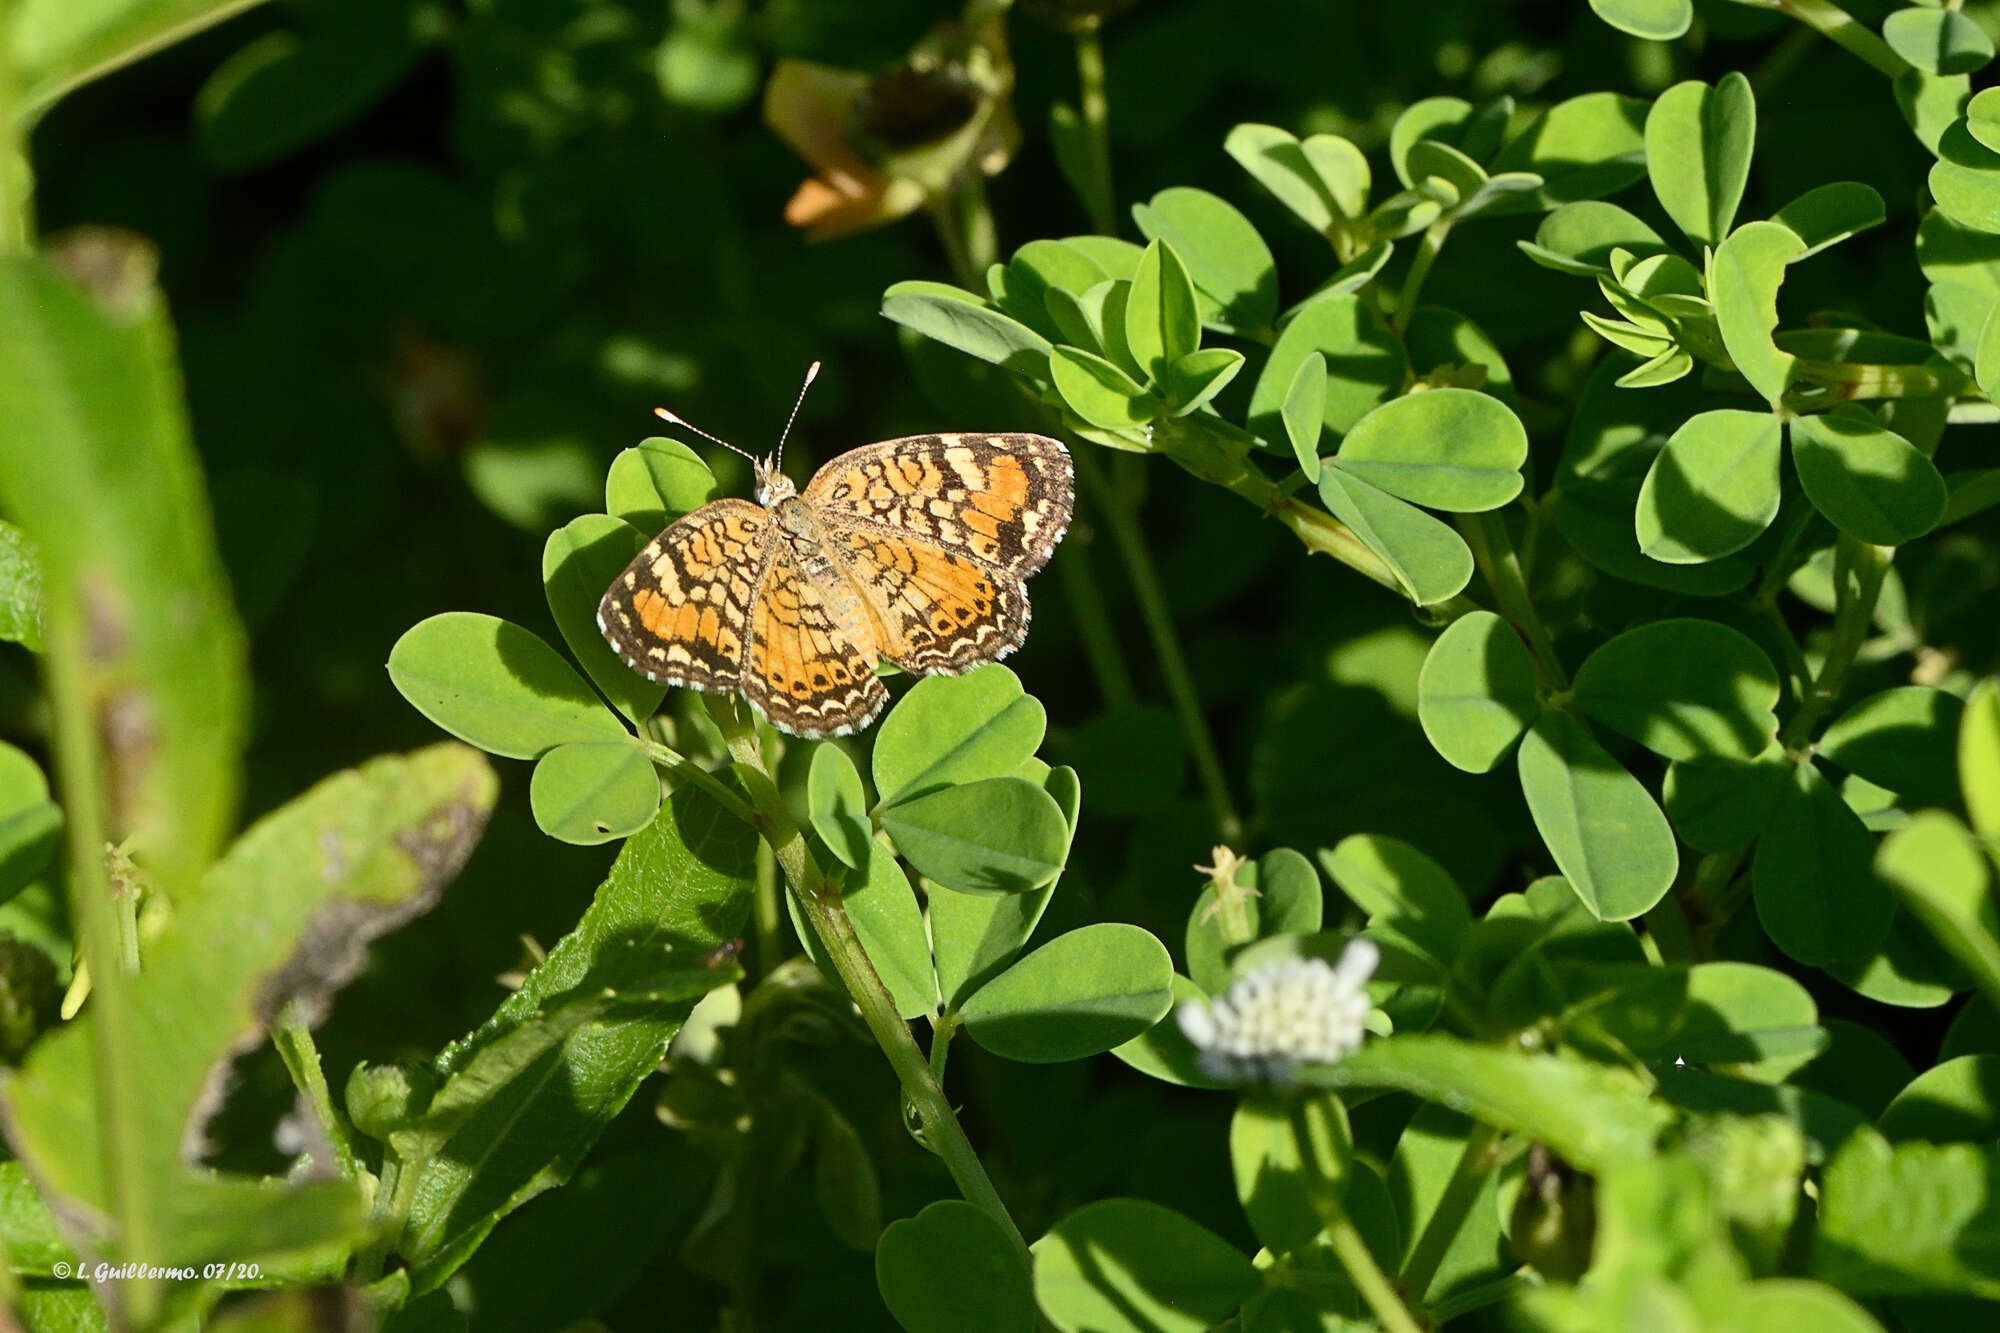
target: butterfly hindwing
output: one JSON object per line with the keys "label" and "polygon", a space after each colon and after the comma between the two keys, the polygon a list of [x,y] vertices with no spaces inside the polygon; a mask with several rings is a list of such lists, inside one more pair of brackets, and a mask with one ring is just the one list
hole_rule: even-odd
{"label": "butterfly hindwing", "polygon": [[819,588],[803,573],[792,552],[780,543],[769,564],[752,614],[751,633],[742,682],[744,696],[776,727],[793,735],[815,738],[849,734],[871,723],[888,701],[888,690],[874,672],[875,654],[855,643],[837,622]]}

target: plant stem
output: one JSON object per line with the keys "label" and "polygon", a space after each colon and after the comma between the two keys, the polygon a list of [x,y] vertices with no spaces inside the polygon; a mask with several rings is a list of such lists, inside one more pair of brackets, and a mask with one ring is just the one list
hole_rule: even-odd
{"label": "plant stem", "polygon": [[1329,1203],[1335,1215],[1323,1232],[1355,1288],[1372,1311],[1386,1333],[1421,1333],[1421,1329],[1374,1258],[1353,1222],[1336,1200]]}
{"label": "plant stem", "polygon": [[1873,32],[1829,0],[1776,0],[1771,6],[1813,28],[1889,78],[1894,79],[1911,67]]}
{"label": "plant stem", "polygon": [[1078,544],[1073,532],[1068,546],[1058,553],[1053,563],[1067,597],[1085,656],[1107,708],[1129,708],[1137,703],[1136,690],[1089,555],[1089,546]]}
{"label": "plant stem", "polygon": [[1025,1262],[1026,1245],[932,1071],[855,932],[838,890],[815,861],[766,767],[754,724],[729,696],[705,696],[704,701],[728,745],[756,810],[754,825],[770,847],[800,909],[816,931],[849,994],[896,1073],[906,1099],[915,1108],[927,1145],[942,1158],[964,1198],[997,1220]]}
{"label": "plant stem", "polygon": [[1825,713],[1840,697],[1848,671],[1867,636],[1889,565],[1889,551],[1844,534],[1837,540],[1835,574],[1836,602],[1833,640],[1816,676],[1800,701],[1799,708],[1780,733],[1779,742],[1794,753],[1808,744]]}
{"label": "plant stem", "polygon": [[357,1175],[358,1163],[345,1119],[334,1104],[315,1042],[296,1001],[285,1004],[272,1033],[273,1042],[288,1070],[297,1089],[312,1108],[334,1152],[336,1165],[343,1177],[351,1179]]}
{"label": "plant stem", "polygon": [[1570,686],[1547,630],[1534,607],[1504,520],[1497,513],[1458,515],[1457,526],[1471,548],[1478,567],[1495,596],[1502,614],[1526,640],[1544,684],[1558,692],[1566,692]]}
{"label": "plant stem", "polygon": [[1697,960],[1698,955],[1683,903],[1678,893],[1671,892],[1643,915],[1643,921],[1663,963],[1690,963]]}
{"label": "plant stem", "polygon": [[1464,1224],[1467,1215],[1479,1196],[1487,1176],[1496,1164],[1495,1149],[1502,1135],[1499,1129],[1475,1120],[1457,1164],[1399,1276],[1398,1286],[1410,1299],[1420,1304],[1450,1246]]}
{"label": "plant stem", "polygon": [[1393,330],[1399,335],[1406,331],[1428,274],[1451,231],[1452,223],[1446,219],[1434,223],[1426,230],[1403,286],[1392,321]]}
{"label": "plant stem", "polygon": [[1098,504],[1122,559],[1201,786],[1220,840],[1232,844],[1241,843],[1244,827],[1230,797],[1222,766],[1192,681],[1159,576],[1135,515],[1106,479],[1092,452],[1079,450],[1073,455],[1079,478]]}
{"label": "plant stem", "polygon": [[753,911],[757,966],[760,975],[769,975],[782,961],[781,909],[779,900],[778,867],[768,845],[760,841],[757,848]]}
{"label": "plant stem", "polygon": [[[139,1074],[120,1057],[137,1050],[129,972],[123,964],[120,930],[106,861],[108,785],[96,739],[95,690],[89,676],[88,634],[74,572],[64,571],[52,579],[47,602],[47,678],[54,723],[54,752],[67,834],[71,911],[80,949],[92,983],[89,1011],[94,1028],[90,1045],[102,1158],[100,1167],[110,1192],[118,1256],[129,1261],[159,1262],[164,1238],[156,1233],[158,1167],[142,1129],[146,1092]],[[122,1287],[126,1316],[137,1328],[149,1325],[160,1310],[159,1282],[133,1278]]]}
{"label": "plant stem", "polygon": [[1077,32],[1075,37],[1081,119],[1088,136],[1092,187],[1085,200],[1093,230],[1106,235],[1116,234],[1116,223],[1108,126],[1108,102],[1103,53],[1095,22]]}
{"label": "plant stem", "polygon": [[701,766],[667,745],[643,735],[636,738],[635,743],[655,764],[664,768],[675,778],[692,781],[739,819],[754,825],[755,815],[751,808],[745,804],[739,795]]}
{"label": "plant stem", "polygon": [[929,211],[957,284],[973,292],[986,291],[986,269],[998,259],[997,231],[984,185],[984,179],[975,168],[963,170],[949,188],[930,202]]}

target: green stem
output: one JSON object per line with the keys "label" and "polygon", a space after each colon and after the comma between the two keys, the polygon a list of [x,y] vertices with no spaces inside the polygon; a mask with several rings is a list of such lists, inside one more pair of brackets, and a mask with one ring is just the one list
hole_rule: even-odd
{"label": "green stem", "polygon": [[1779,742],[1794,753],[1809,744],[1820,721],[1841,695],[1846,675],[1869,632],[1889,564],[1889,552],[1842,533],[1837,542],[1835,572],[1836,602],[1833,640],[1815,678],[1801,700],[1799,708],[1780,733]]}
{"label": "green stem", "polygon": [[1776,0],[1770,6],[1797,19],[1833,41],[1892,80],[1910,69],[1909,65],[1873,32],[1829,0]]}
{"label": "green stem", "polygon": [[1664,964],[1691,963],[1697,960],[1698,954],[1682,900],[1678,892],[1671,892],[1643,915],[1643,920]]}
{"label": "green stem", "polygon": [[753,926],[755,933],[757,967],[760,975],[768,975],[782,962],[783,937],[780,929],[782,912],[779,896],[782,891],[778,882],[778,867],[768,845],[760,841],[757,849],[755,891],[753,906]]}
{"label": "green stem", "polygon": [[929,212],[957,284],[969,290],[982,293],[986,288],[985,273],[998,257],[997,231],[982,177],[975,168],[966,168],[948,188],[930,202]]}
{"label": "green stem", "polygon": [[416,1186],[424,1174],[420,1168],[403,1165],[391,1150],[386,1152],[370,1216],[370,1229],[376,1238],[356,1256],[355,1272],[357,1285],[365,1285],[382,1276],[388,1256],[401,1238],[414,1200]]}
{"label": "green stem", "polygon": [[1409,1298],[1421,1303],[1442,1261],[1462,1227],[1497,1159],[1495,1152],[1502,1132],[1482,1122],[1474,1122],[1462,1153],[1423,1230],[1409,1254],[1397,1284]]}
{"label": "green stem", "polygon": [[356,1178],[359,1167],[345,1118],[335,1106],[314,1039],[297,1003],[293,1001],[286,1004],[272,1032],[273,1042],[288,1070],[297,1089],[311,1107],[334,1151],[336,1166],[344,1178]]}
{"label": "green stem", "polygon": [[1570,686],[1548,632],[1532,602],[1515,550],[1502,518],[1497,513],[1459,515],[1456,524],[1470,546],[1476,562],[1507,620],[1524,636],[1545,685],[1558,692],[1566,692]]}
{"label": "green stem", "polygon": [[1079,450],[1073,455],[1079,477],[1098,504],[1123,562],[1193,762],[1202,791],[1221,841],[1233,844],[1241,842],[1244,827],[1231,799],[1222,766],[1192,681],[1156,567],[1134,513],[1106,479],[1092,452]]}
{"label": "green stem", "polygon": [[755,814],[739,795],[707,770],[672,748],[643,734],[635,739],[635,744],[655,764],[666,769],[673,778],[694,782],[734,815],[746,823],[755,824]]}
{"label": "green stem", "polygon": [[[46,668],[54,728],[54,751],[67,833],[71,917],[92,987],[89,1005],[94,1027],[90,1046],[103,1179],[108,1182],[120,1258],[157,1264],[164,1254],[164,1238],[153,1229],[159,1212],[157,1164],[151,1160],[143,1124],[148,1095],[138,1071],[119,1057],[139,1049],[130,986],[132,974],[124,965],[121,935],[106,859],[109,789],[96,739],[96,692],[89,677],[89,650],[78,590],[68,580],[49,591]],[[158,1281],[135,1279],[123,1285],[125,1313],[135,1327],[148,1326],[159,1311],[161,1294]]]}
{"label": "green stem", "polygon": [[1328,1201],[1334,1216],[1323,1233],[1356,1290],[1367,1304],[1386,1333],[1421,1333],[1421,1329],[1374,1258],[1353,1222],[1337,1201]]}
{"label": "green stem", "polygon": [[1085,201],[1093,230],[1106,235],[1116,234],[1116,222],[1108,125],[1108,105],[1104,59],[1097,29],[1094,23],[1077,31],[1075,40],[1079,82],[1080,113],[1088,138],[1090,168],[1093,178]]}
{"label": "green stem", "polygon": [[1422,288],[1435,261],[1450,233],[1452,222],[1440,219],[1426,230],[1402,289],[1391,324],[1398,335],[1405,332],[1416,307]]}
{"label": "green stem", "polygon": [[1137,703],[1136,690],[1086,545],[1077,544],[1077,534],[1071,533],[1070,544],[1058,553],[1053,563],[1068,600],[1085,657],[1107,708],[1130,708]]}
{"label": "green stem", "polygon": [[943,1161],[965,1199],[994,1217],[1025,1261],[1026,1245],[919,1047],[856,934],[836,886],[811,857],[803,837],[767,769],[755,727],[731,696],[705,696],[704,701],[723,735],[757,811],[754,825],[769,845],[801,911],[815,929],[845,987],[896,1074],[906,1099],[915,1109],[927,1144]]}

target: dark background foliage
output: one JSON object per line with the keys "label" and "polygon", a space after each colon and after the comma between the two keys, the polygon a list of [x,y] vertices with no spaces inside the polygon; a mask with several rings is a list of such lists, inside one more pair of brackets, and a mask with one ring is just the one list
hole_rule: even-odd
{"label": "dark background foliage", "polygon": [[[761,78],[780,56],[871,70],[897,59],[938,15],[920,0],[348,0],[264,6],[65,99],[33,138],[41,227],[116,223],[158,242],[224,555],[251,634],[256,690],[248,814],[268,809],[332,769],[432,740],[435,729],[397,697],[381,665],[398,634],[433,612],[473,606],[549,633],[538,573],[543,534],[594,502],[608,460],[647,433],[657,403],[751,449],[768,447],[806,362],[827,364],[801,415],[793,473],[854,444],[927,429],[1003,429],[1021,409],[956,355],[902,336],[876,310],[891,281],[951,275],[923,218],[811,246],[781,216],[805,169],[759,117]],[[1676,80],[1744,69],[1757,89],[1761,124],[1747,217],[1829,179],[1866,181],[1888,201],[1889,224],[1800,271],[1786,299],[1924,336],[1909,236],[1922,165],[1874,73],[1810,34],[1736,5],[1699,4],[1704,39],[1668,47],[1630,41],[1569,0],[1437,0],[1400,4],[1143,0],[1104,29],[1120,208],[1172,184],[1213,189],[1248,212],[1305,291],[1330,265],[1322,245],[1288,225],[1221,150],[1227,128],[1245,120],[1343,134],[1377,155],[1398,111],[1423,95],[1544,102],[1600,89],[1652,96]],[[1359,830],[1409,837],[1483,897],[1551,870],[1512,786],[1457,774],[1431,751],[1415,723],[1415,675],[1429,636],[1401,599],[1302,549],[1236,501],[1161,465],[1136,471],[1145,520],[1252,845],[1324,846]],[[482,1329],[545,1327],[594,1312],[616,1328],[706,1327],[722,1289],[690,1274],[675,1253],[702,1205],[709,1167],[640,1097],[570,1184],[508,1219],[458,1282]],[[1148,1082],[1108,1059],[1031,1069],[966,1048],[953,1072],[971,1130],[1030,1236],[1086,1198],[1127,1192],[1173,1206],[1252,1250],[1222,1156],[1229,1107]],[[1212,836],[1147,653],[1131,655],[1145,711],[1108,716],[1083,661],[1061,578],[1037,581],[1035,634],[1014,665],[1051,714],[1050,758],[1082,771],[1086,821],[1048,933],[1085,920],[1131,920],[1177,942]],[[491,1012],[504,975],[577,920],[611,852],[558,844],[535,830],[518,766],[482,847],[435,913],[384,941],[321,1035],[329,1069],[434,1050]],[[1540,469],[1554,460],[1562,414],[1602,347],[1576,325],[1574,281],[1532,266],[1514,248],[1535,217],[1465,229],[1425,293],[1487,328],[1512,363]],[[1072,49],[1062,34],[1023,12],[1010,19],[1023,147],[991,188],[1003,246],[1087,229],[1043,132],[1052,101],[1075,97]],[[835,1245],[798,1174],[767,1215],[763,1307],[772,1327],[884,1326],[868,1264]],[[1989,520],[1914,550],[1899,567],[1925,637],[1983,673],[1996,662],[1991,604],[2000,576]],[[894,1217],[945,1191],[940,1170],[902,1136],[889,1070],[861,1048],[820,1052],[812,1077],[865,1127]],[[1094,564],[1130,643],[1142,642],[1116,566],[1085,514],[1057,560]],[[251,1067],[236,1155],[256,1159],[258,1125],[290,1092],[271,1056]],[[1669,596],[1604,582],[1582,620],[1608,630],[1660,613]],[[0,659],[8,731],[29,730],[31,664],[11,646]],[[1923,1015],[1894,1039],[1927,1063],[1941,1018]],[[240,52],[298,34],[277,74]],[[748,488],[739,459],[705,449],[726,485]],[[580,1266],[560,1291],[545,1290],[553,1253]],[[1829,983],[1818,996],[1834,1015],[1862,1003]]]}

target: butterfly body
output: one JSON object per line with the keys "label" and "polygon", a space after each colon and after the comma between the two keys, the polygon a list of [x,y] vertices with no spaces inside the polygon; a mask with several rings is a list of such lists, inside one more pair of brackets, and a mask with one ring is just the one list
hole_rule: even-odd
{"label": "butterfly body", "polygon": [[793,735],[820,737],[852,733],[875,720],[889,696],[874,667],[882,658],[915,673],[955,673],[1008,654],[1024,640],[1030,616],[1024,580],[1042,567],[1067,528],[1073,504],[1072,464],[1061,442],[1035,434],[922,435],[860,447],[827,462],[801,492],[767,460],[757,463],[758,501],[719,499],[675,521],[646,547],[604,594],[598,626],[629,666],[657,682],[716,692],[740,692],[776,727]]}

